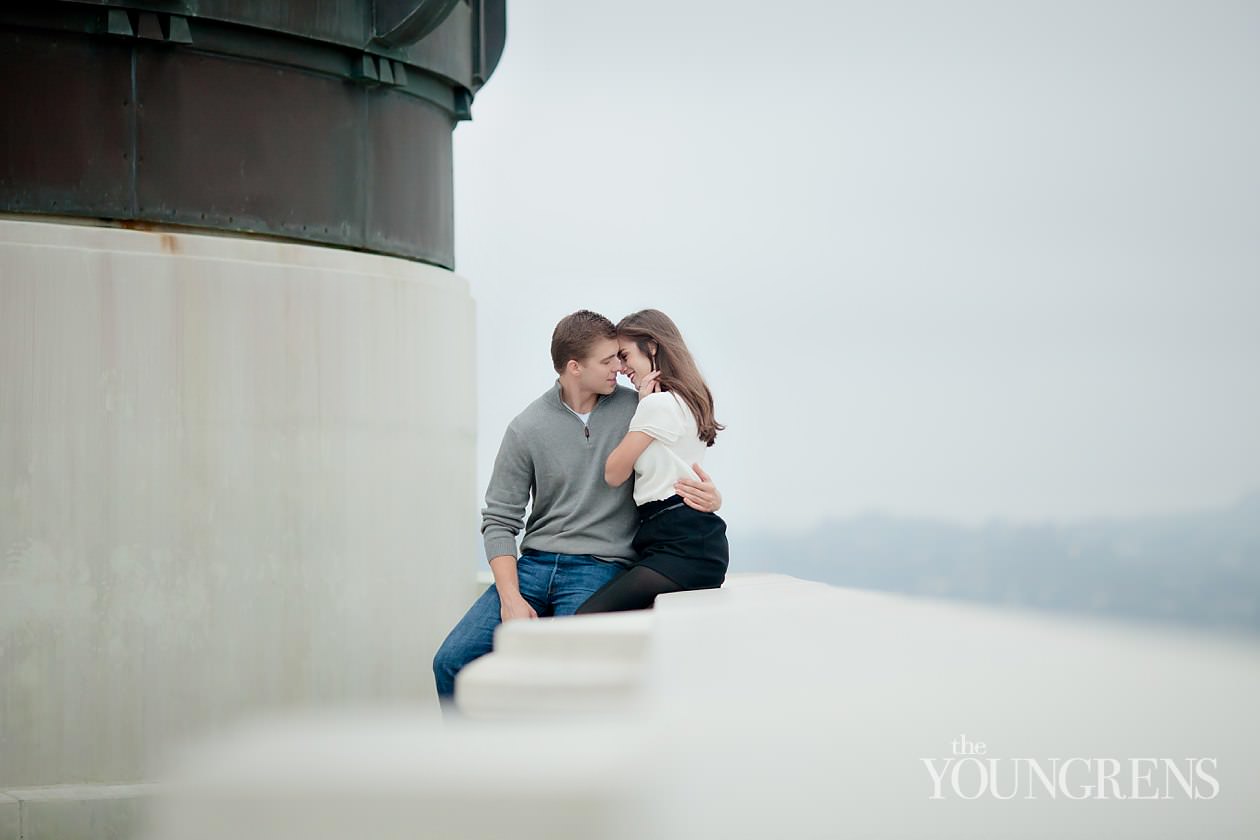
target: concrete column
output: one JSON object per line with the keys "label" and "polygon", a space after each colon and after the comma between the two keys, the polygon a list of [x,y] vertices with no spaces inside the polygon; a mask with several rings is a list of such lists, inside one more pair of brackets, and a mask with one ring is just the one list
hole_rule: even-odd
{"label": "concrete column", "polygon": [[355,701],[397,700],[433,704],[431,655],[469,600],[476,538],[474,315],[467,282],[452,272],[400,259],[321,247],[230,237],[28,221],[0,218],[0,787],[77,783],[122,783],[146,779],[169,744],[259,710]]}

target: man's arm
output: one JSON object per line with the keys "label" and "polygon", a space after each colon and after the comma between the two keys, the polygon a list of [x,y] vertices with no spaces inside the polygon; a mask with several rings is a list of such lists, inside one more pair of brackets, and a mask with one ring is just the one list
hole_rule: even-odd
{"label": "man's arm", "polygon": [[513,555],[502,555],[490,559],[490,563],[501,605],[501,620],[505,622],[517,618],[538,618],[537,613],[519,592],[519,580],[516,566],[517,558]]}
{"label": "man's arm", "polygon": [[516,562],[516,537],[523,528],[525,512],[534,478],[532,461],[526,448],[518,438],[513,428],[508,426],[495,461],[482,512],[482,534],[501,605],[501,620],[506,621],[517,618],[537,618],[536,613],[520,593]]}
{"label": "man's arm", "polygon": [[687,505],[703,512],[716,512],[720,509],[722,502],[722,497],[709,475],[697,464],[693,464],[692,468],[701,480],[683,479],[675,483],[675,490]]}

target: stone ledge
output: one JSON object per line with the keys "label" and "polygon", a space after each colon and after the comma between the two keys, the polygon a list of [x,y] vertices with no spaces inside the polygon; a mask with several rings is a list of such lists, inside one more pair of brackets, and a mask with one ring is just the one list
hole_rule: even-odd
{"label": "stone ledge", "polygon": [[157,784],[102,785],[69,785],[8,789],[0,793],[0,840],[136,840],[142,836],[147,800],[159,791]]}
{"label": "stone ledge", "polygon": [[456,704],[465,716],[484,719],[600,713],[619,713],[631,710],[637,704],[652,641],[655,616],[650,610],[617,613],[554,617],[504,623],[496,627],[493,652],[467,665],[456,677]]}
{"label": "stone ledge", "polygon": [[507,622],[495,629],[493,652],[467,665],[456,678],[456,705],[466,717],[482,719],[563,716],[575,714],[618,714],[633,710],[642,698],[659,613],[727,605],[749,598],[762,602],[773,598],[800,599],[802,592],[831,592],[831,587],[778,574],[743,573],[730,575],[721,589],[671,593],[657,598],[657,609]]}
{"label": "stone ledge", "polygon": [[638,703],[643,675],[642,663],[553,658],[510,657],[506,658],[487,655],[466,666],[457,677],[457,700],[460,711],[467,716],[484,719],[619,713],[632,710]]}
{"label": "stone ledge", "polygon": [[604,661],[642,662],[650,641],[654,615],[649,611],[629,612],[539,619],[535,621],[515,621],[500,625],[495,631],[494,652],[501,655],[582,659],[593,658]]}
{"label": "stone ledge", "polygon": [[[1143,838],[1154,836],[1254,838],[1254,807],[1244,788],[1260,746],[1251,721],[1260,693],[1260,648],[1020,614],[983,607],[830,587],[780,577],[734,580],[723,590],[672,594],[659,599],[645,661],[567,655],[551,638],[529,656],[491,654],[465,670],[487,676],[485,698],[466,697],[495,711],[494,721],[372,713],[275,722],[233,735],[224,734],[186,759],[184,797],[153,822],[159,840],[299,840],[498,840],[747,840],[849,837],[1074,837]],[[1054,756],[1110,757],[1199,755],[1219,761],[1221,796],[1214,801],[1184,797],[1142,804],[1117,800],[1078,802],[1059,775],[1035,797],[1031,774],[1013,802],[970,776],[963,787],[943,775],[944,799],[936,800],[930,762],[961,764],[950,740],[974,729],[987,741],[1008,785],[1015,756],[1030,756],[1049,768]],[[584,634],[597,616],[519,623],[522,633]],[[599,699],[596,689],[621,708],[616,714],[573,714],[567,704]],[[1096,783],[1091,769],[1072,788]]]}

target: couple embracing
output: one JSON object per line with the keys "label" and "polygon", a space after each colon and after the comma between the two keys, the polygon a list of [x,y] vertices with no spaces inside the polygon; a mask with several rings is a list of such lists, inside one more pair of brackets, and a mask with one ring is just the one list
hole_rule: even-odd
{"label": "couple embracing", "polygon": [[[663,312],[648,309],[632,314],[616,324],[586,309],[561,319],[553,334],[550,352],[559,381],[510,422],[494,464],[483,511],[482,534],[495,581],[469,610],[439,648],[433,663],[439,700],[451,701],[457,672],[492,649],[494,629],[504,620],[649,608],[659,593],[720,587],[729,562],[725,523],[716,515],[722,497],[700,464],[722,426],[715,421],[712,396],[675,324]],[[617,373],[627,374],[635,389],[617,386]],[[525,527],[518,557],[515,536]],[[523,520],[532,494],[529,522]]]}

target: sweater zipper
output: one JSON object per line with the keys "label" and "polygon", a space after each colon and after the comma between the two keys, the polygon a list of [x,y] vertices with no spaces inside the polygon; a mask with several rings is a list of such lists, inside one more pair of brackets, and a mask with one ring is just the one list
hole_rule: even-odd
{"label": "sweater zipper", "polygon": [[[592,446],[590,439],[590,431],[588,422],[583,420],[570,408],[566,405],[563,405],[564,410],[583,423],[584,437],[588,446]],[[592,409],[592,413],[599,408],[604,400],[598,398]]]}
{"label": "sweater zipper", "polygon": [[[594,446],[590,441],[590,432],[588,423],[584,421],[584,433],[588,447]],[[593,416],[594,411],[597,411],[606,400],[606,396],[602,398],[597,398],[596,402],[592,409],[591,414],[587,416]]]}
{"label": "sweater zipper", "polygon": [[[583,423],[584,436],[588,447],[592,445],[590,441],[590,435],[589,424],[587,420],[583,420],[578,416],[579,421]],[[592,407],[591,413],[588,415],[588,419],[594,411],[598,409],[603,400],[597,398],[596,402]],[[575,412],[574,414],[575,418],[577,416]]]}

